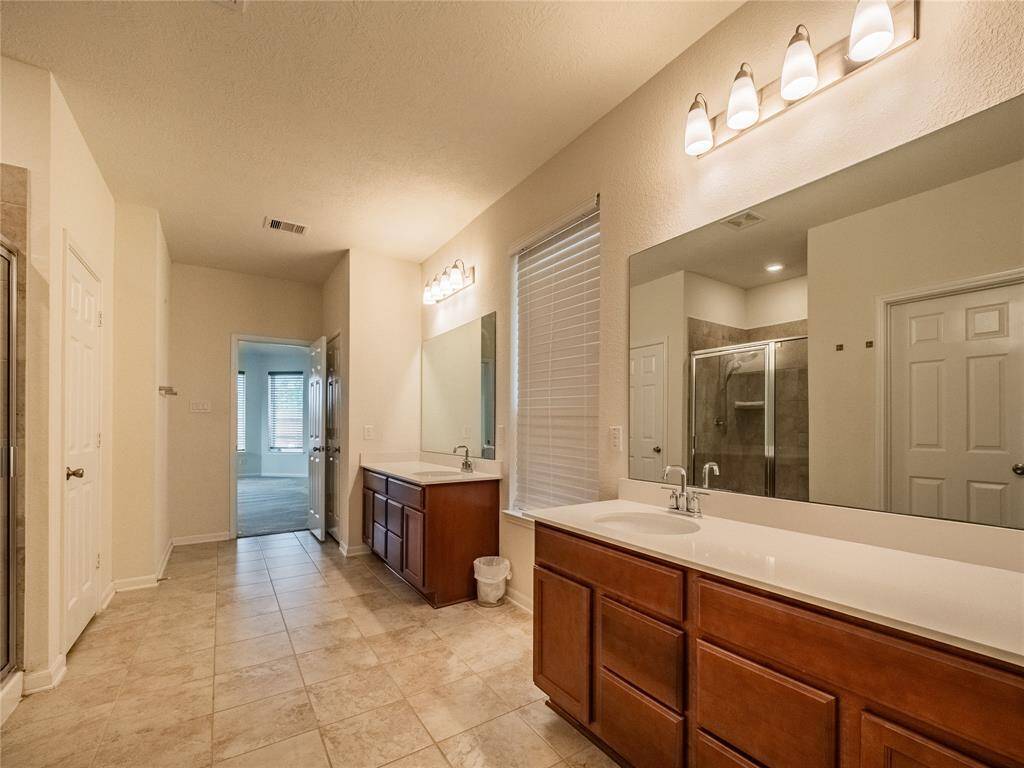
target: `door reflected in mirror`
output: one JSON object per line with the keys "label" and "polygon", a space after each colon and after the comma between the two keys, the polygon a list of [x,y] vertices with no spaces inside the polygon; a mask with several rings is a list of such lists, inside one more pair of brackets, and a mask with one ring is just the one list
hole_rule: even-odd
{"label": "door reflected in mirror", "polygon": [[1024,97],[1018,97],[903,146],[632,256],[630,263],[630,393],[629,472],[633,478],[660,482],[665,465],[687,465],[691,484],[738,492],[1024,529],[1024,478],[1013,467],[1024,462],[1024,165]]}

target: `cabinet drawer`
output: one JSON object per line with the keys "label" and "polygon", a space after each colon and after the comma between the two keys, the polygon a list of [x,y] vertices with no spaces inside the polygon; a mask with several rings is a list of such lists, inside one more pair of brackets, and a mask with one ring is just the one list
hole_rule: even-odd
{"label": "cabinet drawer", "polygon": [[381,525],[374,523],[372,537],[372,549],[374,553],[385,558],[386,550],[386,529]]}
{"label": "cabinet drawer", "polygon": [[400,536],[402,535],[403,515],[403,508],[401,504],[393,500],[388,499],[386,509],[386,528],[389,532]]}
{"label": "cabinet drawer", "polygon": [[861,768],[987,768],[983,764],[935,742],[919,734],[886,721],[868,713],[863,713],[861,721]]}
{"label": "cabinet drawer", "polygon": [[696,768],[761,768],[756,764],[752,762],[708,734],[698,730],[696,735],[695,754]]}
{"label": "cabinet drawer", "polygon": [[600,604],[600,656],[601,664],[673,710],[682,712],[684,708],[684,632],[647,617],[604,596]]}
{"label": "cabinet drawer", "polygon": [[423,509],[424,505],[424,489],[420,486],[414,485],[397,480],[393,478],[388,478],[387,483],[387,493],[388,497],[399,502],[404,505],[410,506],[419,509]]}
{"label": "cabinet drawer", "polygon": [[831,695],[813,688],[702,641],[698,641],[696,659],[697,724],[756,760],[771,766],[800,766],[804,768],[831,768],[835,763],[836,699]]}
{"label": "cabinet drawer", "polygon": [[386,527],[386,511],[387,499],[380,494],[374,493],[373,498],[373,523],[382,527]]}
{"label": "cabinet drawer", "polygon": [[582,581],[599,586],[602,590],[617,595],[630,604],[678,623],[682,623],[684,612],[685,576],[683,572],[654,563],[539,525],[535,528],[536,561],[574,575]]}
{"label": "cabinet drawer", "polygon": [[635,768],[682,768],[684,756],[684,721],[682,717],[666,709],[607,672],[600,673],[599,711],[600,735],[607,744]]}
{"label": "cabinet drawer", "polygon": [[402,569],[402,539],[390,532],[386,532],[387,540],[386,560],[389,566],[397,573],[401,573]]}
{"label": "cabinet drawer", "polygon": [[386,494],[386,483],[387,479],[385,476],[363,469],[363,478],[364,486],[381,494]]}

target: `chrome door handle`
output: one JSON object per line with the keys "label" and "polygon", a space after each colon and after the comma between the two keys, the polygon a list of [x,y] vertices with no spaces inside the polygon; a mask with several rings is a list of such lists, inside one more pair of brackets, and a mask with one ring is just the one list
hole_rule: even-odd
{"label": "chrome door handle", "polygon": [[1020,463],[1012,465],[1012,470],[1016,475],[1020,476],[1024,476],[1024,464]]}
{"label": "chrome door handle", "polygon": [[85,474],[84,468],[77,468],[73,470],[69,467],[66,467],[66,480],[70,480],[72,477],[79,478],[83,478]]}

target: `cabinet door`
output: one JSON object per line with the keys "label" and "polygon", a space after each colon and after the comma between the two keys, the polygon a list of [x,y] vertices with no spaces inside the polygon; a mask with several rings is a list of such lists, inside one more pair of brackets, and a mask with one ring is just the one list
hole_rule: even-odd
{"label": "cabinet door", "polygon": [[600,687],[599,708],[600,735],[609,746],[636,768],[682,768],[684,757],[684,722],[683,717],[662,706],[610,673],[602,670],[598,682]]}
{"label": "cabinet door", "polygon": [[534,573],[534,681],[539,688],[549,695],[551,701],[580,722],[586,724],[591,720],[591,589],[537,566]]}
{"label": "cabinet door", "polygon": [[402,573],[402,555],[403,543],[401,538],[387,531],[387,543],[386,560],[389,566],[397,573]]}
{"label": "cabinet door", "polygon": [[386,512],[387,498],[378,493],[374,493],[373,502],[373,522],[382,527],[386,527]]}
{"label": "cabinet door", "polygon": [[403,571],[403,576],[411,583],[420,589],[424,588],[424,513],[409,507],[404,507],[404,535],[405,559]]}
{"label": "cabinet door", "polygon": [[363,493],[363,516],[362,537],[364,542],[368,545],[372,545],[373,507],[373,491],[368,488],[364,488]]}
{"label": "cabinet door", "polygon": [[386,546],[387,538],[386,529],[381,525],[374,523],[373,525],[372,542],[371,547],[373,552],[382,558],[386,558]]}
{"label": "cabinet door", "polygon": [[987,768],[986,766],[914,732],[865,712],[862,716],[861,739],[861,768]]}

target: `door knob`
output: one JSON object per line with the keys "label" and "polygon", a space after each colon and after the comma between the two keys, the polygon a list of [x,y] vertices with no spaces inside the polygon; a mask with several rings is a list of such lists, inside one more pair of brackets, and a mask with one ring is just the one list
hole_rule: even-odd
{"label": "door knob", "polygon": [[73,470],[69,467],[66,467],[66,480],[70,480],[72,477],[79,478],[83,478],[85,474],[84,468],[77,468]]}
{"label": "door knob", "polygon": [[662,448],[660,446],[656,446],[652,449],[654,453],[659,454],[662,452]]}
{"label": "door knob", "polygon": [[1020,476],[1024,476],[1024,464],[1020,463],[1012,465],[1012,470],[1016,475]]}

